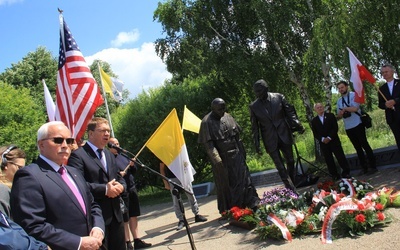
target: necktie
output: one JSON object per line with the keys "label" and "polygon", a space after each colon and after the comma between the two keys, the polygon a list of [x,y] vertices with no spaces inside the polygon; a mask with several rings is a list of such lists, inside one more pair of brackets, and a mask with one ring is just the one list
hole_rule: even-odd
{"label": "necktie", "polygon": [[98,154],[98,158],[99,158],[105,170],[107,171],[107,166],[105,157],[103,157],[103,149],[97,149]]}
{"label": "necktie", "polygon": [[68,177],[66,171],[64,167],[60,167],[58,171],[58,172],[61,176],[61,177],[68,186],[75,196],[76,197],[84,212],[86,215],[86,209],[85,204],[81,195],[78,189],[77,188]]}

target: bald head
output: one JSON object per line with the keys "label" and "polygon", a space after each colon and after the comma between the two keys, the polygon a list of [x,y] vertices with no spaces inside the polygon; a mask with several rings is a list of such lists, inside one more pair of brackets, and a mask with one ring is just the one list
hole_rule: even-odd
{"label": "bald head", "polygon": [[219,117],[223,117],[225,112],[226,107],[225,102],[222,98],[215,98],[211,103],[211,105],[212,113]]}
{"label": "bald head", "polygon": [[[112,144],[118,147],[120,146],[119,142],[117,138],[110,138],[109,140],[109,144]],[[109,148],[110,152],[111,152],[115,155],[119,154],[118,153],[118,150],[114,148]]]}

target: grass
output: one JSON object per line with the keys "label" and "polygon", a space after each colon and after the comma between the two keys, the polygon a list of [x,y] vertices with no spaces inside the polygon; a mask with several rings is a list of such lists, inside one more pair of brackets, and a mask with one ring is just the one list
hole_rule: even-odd
{"label": "grass", "polygon": [[[169,190],[164,190],[159,188],[155,188],[150,186],[146,186],[146,187],[140,190],[139,193],[139,198],[141,206],[152,205],[165,203],[170,202],[173,207],[171,194]],[[184,194],[181,198],[186,198]]]}

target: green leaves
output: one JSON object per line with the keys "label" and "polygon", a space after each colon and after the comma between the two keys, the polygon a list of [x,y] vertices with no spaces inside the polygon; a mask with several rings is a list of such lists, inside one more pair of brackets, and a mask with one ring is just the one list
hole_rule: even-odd
{"label": "green leaves", "polygon": [[41,107],[30,94],[29,89],[21,87],[16,88],[8,84],[0,82],[0,106],[2,107],[0,110],[0,145],[15,144],[25,151],[27,155],[27,163],[29,163],[38,156],[36,144],[36,134],[38,129],[46,120],[46,116],[42,111]]}

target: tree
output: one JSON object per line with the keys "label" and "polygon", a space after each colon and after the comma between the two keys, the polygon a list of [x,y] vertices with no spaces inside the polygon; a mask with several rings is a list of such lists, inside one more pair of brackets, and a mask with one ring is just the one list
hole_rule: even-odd
{"label": "tree", "polygon": [[12,64],[11,68],[7,68],[4,72],[0,74],[0,80],[1,80],[15,87],[24,87],[29,89],[32,96],[42,103],[44,103],[42,79],[45,79],[50,92],[55,93],[58,65],[57,61],[45,47],[38,47],[35,52],[30,52],[19,62],[15,64]]}
{"label": "tree", "polygon": [[42,124],[46,122],[46,118],[41,109],[41,107],[31,95],[29,90],[24,87],[15,87],[0,81],[0,94],[2,98],[0,98],[0,105],[2,108],[0,111],[0,145],[5,145],[14,144],[25,151],[27,155],[27,162],[29,163],[38,156],[36,144],[36,135],[37,131]]}
{"label": "tree", "polygon": [[303,81],[303,58],[308,49],[312,34],[313,8],[308,2],[288,1],[263,1],[259,0],[241,1],[231,1],[211,0],[191,1],[171,0],[161,4],[155,12],[155,18],[162,23],[166,37],[156,41],[157,54],[166,62],[168,69],[178,81],[183,77],[196,77],[202,75],[213,75],[218,81],[217,93],[225,93],[228,97],[227,102],[234,103],[251,99],[253,83],[260,78],[265,78],[273,91],[283,92],[288,96],[294,98],[300,93],[306,112],[308,122],[312,119],[312,110],[307,87]]}

